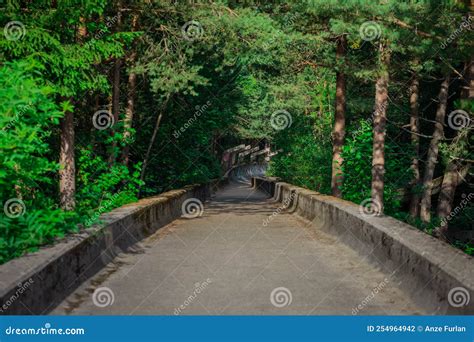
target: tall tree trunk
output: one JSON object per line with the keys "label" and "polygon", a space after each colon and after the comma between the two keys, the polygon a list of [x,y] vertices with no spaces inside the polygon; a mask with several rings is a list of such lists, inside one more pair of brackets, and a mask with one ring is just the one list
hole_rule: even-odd
{"label": "tall tree trunk", "polygon": [[[345,130],[346,93],[346,83],[344,71],[338,70],[336,77],[336,93],[335,116],[333,131],[333,146],[332,169],[331,187],[333,196],[340,197],[342,196],[341,188],[343,181],[343,176],[341,168],[343,160],[341,155],[344,142]],[[337,40],[336,58],[340,64],[344,64],[344,58],[346,51],[346,44],[347,44],[345,35],[343,35]]]}
{"label": "tall tree trunk", "polygon": [[[136,89],[136,80],[137,76],[135,72],[130,71],[128,78],[128,91],[127,104],[125,113],[124,124],[124,140],[128,140],[130,137],[130,131],[132,127],[133,123]],[[127,166],[129,161],[129,147],[128,142],[122,150],[122,161],[125,166]],[[133,67],[137,55],[135,43],[132,48],[133,50],[128,60],[129,62],[129,67]],[[132,18],[132,31],[136,31],[136,28],[138,19],[138,15],[134,14]]]}
{"label": "tall tree trunk", "polygon": [[[131,72],[128,78],[128,92],[127,105],[125,113],[124,126],[124,140],[128,140],[131,135],[130,131],[132,127],[133,121],[135,100],[136,74],[137,73]],[[126,167],[129,162],[129,154],[130,146],[129,148],[129,141],[124,147],[122,151],[122,162]]]}
{"label": "tall tree trunk", "polygon": [[417,188],[420,182],[419,157],[419,135],[418,137],[419,129],[419,78],[416,70],[411,80],[410,93],[410,120],[411,140],[415,155],[412,161],[411,168],[413,172],[412,187],[412,192],[410,204],[410,215],[414,218],[418,217],[419,213],[419,207],[420,195]]}
{"label": "tall tree trunk", "polygon": [[458,169],[456,163],[450,162],[446,167],[445,173],[443,179],[438,200],[437,215],[439,218],[443,219],[447,217],[451,211],[454,196],[456,187],[458,182]]}
{"label": "tall tree trunk", "polygon": [[152,135],[143,162],[140,179],[142,181],[144,181],[145,174],[146,168],[148,163],[152,148],[156,139],[156,136],[160,126],[163,115],[164,110],[165,110],[170,97],[168,94],[164,102],[158,115]]}
{"label": "tall tree trunk", "polygon": [[450,75],[448,74],[442,82],[439,94],[439,102],[436,114],[436,121],[434,130],[431,141],[429,146],[423,179],[423,190],[420,207],[420,218],[425,222],[429,222],[431,219],[431,211],[432,183],[434,172],[438,157],[439,147],[439,143],[444,135],[444,121],[446,113]]}
{"label": "tall tree trunk", "polygon": [[473,58],[468,62],[466,64],[464,75],[465,73],[465,75],[461,93],[461,97],[464,99],[470,99],[474,98],[474,58]]}
{"label": "tall tree trunk", "polygon": [[118,122],[119,118],[120,104],[120,76],[121,72],[122,60],[121,59],[117,59],[114,66],[113,79],[113,83],[112,104],[112,114],[114,118],[114,122]]}
{"label": "tall tree trunk", "polygon": [[[114,123],[117,123],[119,121],[120,105],[120,79],[121,75],[122,59],[118,58],[115,62],[113,70],[112,99],[112,115],[114,119]],[[121,6],[121,1],[117,1],[117,17],[116,32],[120,31],[122,21]],[[117,146],[117,142],[113,140],[112,145],[109,157],[109,164],[113,164],[115,161],[115,155]],[[112,128],[112,135],[116,134]]]}
{"label": "tall tree trunk", "polygon": [[74,142],[75,138],[74,125],[74,115],[72,111],[67,111],[61,120],[60,127],[61,131],[60,138],[60,149],[59,162],[60,166],[59,175],[60,205],[63,210],[73,210],[75,207],[75,165]]}
{"label": "tall tree trunk", "polygon": [[450,161],[447,166],[444,174],[439,196],[438,201],[437,211],[437,215],[441,220],[442,224],[437,231],[441,238],[447,239],[448,226],[448,222],[446,219],[452,210],[453,201],[455,193],[457,187],[462,181],[463,177],[467,175],[469,167],[463,166],[453,161]]}
{"label": "tall tree trunk", "polygon": [[[438,229],[438,232],[442,238],[447,238],[448,229],[449,227],[448,222],[446,219],[452,210],[453,202],[457,186],[462,182],[463,178],[469,170],[469,164],[465,166],[453,159],[449,161],[446,167],[438,199],[437,211],[437,215],[444,224]],[[464,80],[460,97],[463,99],[470,99],[474,98],[474,64],[472,58],[470,61],[466,62],[464,72]],[[469,139],[469,135],[460,131],[452,142],[452,144],[458,144],[460,139]]]}
{"label": "tall tree trunk", "polygon": [[[122,62],[122,58],[118,58],[115,62],[113,72],[113,78],[112,101],[112,114],[114,118],[115,122],[117,122],[119,118],[120,102],[120,78]],[[121,1],[117,1],[117,19],[115,31],[120,32],[122,20],[121,7]]]}
{"label": "tall tree trunk", "polygon": [[217,150],[218,140],[220,136],[219,132],[214,132],[212,136],[212,139],[211,152],[213,156],[216,155],[217,155]]}
{"label": "tall tree trunk", "polygon": [[[96,152],[96,135],[93,133],[97,130],[96,129],[93,125],[90,129],[91,143],[92,150],[95,154]],[[99,94],[95,94],[94,98],[93,111],[95,113],[99,110],[100,104],[100,99]]]}
{"label": "tall tree trunk", "polygon": [[385,155],[385,138],[386,116],[388,101],[388,94],[389,74],[388,70],[390,62],[390,51],[382,41],[379,46],[380,70],[376,83],[375,106],[373,125],[373,145],[372,168],[371,198],[372,202],[372,211],[378,215],[383,213],[384,201],[383,195],[384,191]]}
{"label": "tall tree trunk", "polygon": [[77,40],[80,42],[85,38],[87,34],[86,21],[85,17],[80,17],[79,19],[79,23],[80,23],[77,29],[76,36]]}
{"label": "tall tree trunk", "polygon": [[[75,209],[75,194],[76,190],[75,177],[75,137],[74,114],[72,111],[66,111],[63,118],[60,121],[60,140],[59,163],[60,167],[59,174],[59,178],[60,206],[63,210],[70,211]],[[76,38],[78,42],[82,42],[85,38],[87,34],[86,21],[84,17],[80,17],[80,24],[76,32]],[[64,97],[63,100],[67,100]]]}

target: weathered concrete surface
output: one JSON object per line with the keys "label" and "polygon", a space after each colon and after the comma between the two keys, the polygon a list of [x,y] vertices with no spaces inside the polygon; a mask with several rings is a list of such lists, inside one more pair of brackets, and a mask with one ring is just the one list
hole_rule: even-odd
{"label": "weathered concrete surface", "polygon": [[181,205],[187,198],[199,198],[203,202],[220,183],[216,181],[208,184],[188,186],[183,189],[167,192],[154,197],[146,198],[135,203],[123,206],[101,216],[99,223],[79,234],[72,235],[52,246],[46,246],[35,253],[31,253],[0,266],[0,314],[43,314],[48,312],[87,279],[94,275],[118,255],[158,229],[182,215]]}
{"label": "weathered concrete surface", "polygon": [[393,274],[392,278],[398,280],[401,288],[408,292],[415,302],[425,308],[427,312],[439,314],[474,314],[474,259],[458,250],[402,222],[388,216],[374,217],[363,215],[359,210],[359,206],[353,203],[281,182],[276,179],[264,178],[253,178],[253,185],[263,189],[277,201],[288,202],[292,211],[313,222],[315,229],[329,233],[359,252],[361,256],[368,257],[370,261],[382,267]]}
{"label": "weathered concrete surface", "polygon": [[[281,204],[269,200],[266,194],[242,184],[235,184],[220,191],[206,206],[202,216],[194,219],[178,219],[136,245],[132,251],[120,254],[107,268],[86,282],[56,308],[52,314],[169,314],[314,314],[318,315],[329,314],[419,314],[428,313],[422,307],[415,305],[399,287],[397,281],[382,267],[377,267],[333,236],[313,227],[312,223],[282,210]],[[271,292],[280,287],[285,287],[291,294],[291,303],[279,297],[285,306],[277,307],[271,302]],[[114,298],[113,304],[103,307],[93,304],[94,290],[97,294],[107,287]]]}

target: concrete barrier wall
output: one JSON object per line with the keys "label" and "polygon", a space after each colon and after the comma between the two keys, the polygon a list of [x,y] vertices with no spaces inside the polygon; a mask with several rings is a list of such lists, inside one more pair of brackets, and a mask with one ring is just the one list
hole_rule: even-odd
{"label": "concrete barrier wall", "polygon": [[[350,246],[388,273],[393,273],[392,279],[398,283],[402,289],[406,290],[415,302],[424,307],[429,312],[440,314],[474,314],[474,259],[449,245],[409,225],[388,216],[372,217],[360,214],[358,205],[332,196],[325,195],[273,179],[265,178],[254,178],[252,182],[254,187],[261,189],[280,202],[288,201],[290,210],[311,221],[316,229],[321,229],[334,235],[343,242]],[[447,295],[456,293],[469,296],[467,304],[457,307],[449,303]],[[451,296],[455,305],[465,298]]]}
{"label": "concrete barrier wall", "polygon": [[100,216],[100,224],[95,225],[79,234],[72,235],[54,245],[42,248],[38,251],[10,261],[0,266],[0,315],[27,314],[46,314],[78,287],[81,283],[98,272],[118,254],[182,215],[181,206],[184,201],[189,198],[197,198],[204,202],[226,180],[214,181],[204,185],[187,186],[183,189],[171,191],[130,204],[121,207]]}

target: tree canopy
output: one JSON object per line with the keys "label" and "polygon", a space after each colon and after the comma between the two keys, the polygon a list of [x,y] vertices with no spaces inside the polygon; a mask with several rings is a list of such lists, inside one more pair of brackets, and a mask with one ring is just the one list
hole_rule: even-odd
{"label": "tree canopy", "polygon": [[189,2],[138,0],[49,0],[21,1],[10,0],[1,6],[0,20],[4,29],[0,39],[0,192],[5,213],[0,218],[0,263],[98,222],[98,214],[146,196],[223,176],[222,157],[225,150],[240,144],[269,148],[273,152],[267,173],[294,184],[353,201],[370,215],[391,215],[463,249],[466,253],[473,254],[472,226],[472,122],[474,85],[472,13],[468,2],[424,0],[408,1],[321,0],[303,1],[193,1]]}

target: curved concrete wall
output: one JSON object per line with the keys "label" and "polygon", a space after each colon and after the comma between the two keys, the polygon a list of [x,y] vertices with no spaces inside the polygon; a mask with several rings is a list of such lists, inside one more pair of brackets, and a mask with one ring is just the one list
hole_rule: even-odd
{"label": "curved concrete wall", "polygon": [[204,202],[216,188],[220,186],[222,182],[217,181],[202,185],[189,186],[182,189],[168,192],[120,207],[100,216],[101,224],[95,225],[79,234],[72,235],[54,245],[42,248],[38,251],[10,261],[0,266],[0,315],[27,314],[44,314],[49,312],[84,281],[99,271],[118,254],[182,215],[181,205],[187,198],[197,198]]}
{"label": "curved concrete wall", "polygon": [[240,165],[235,167],[230,170],[226,175],[230,181],[241,183],[250,184],[252,180],[252,178],[257,177],[264,177],[265,173],[268,166],[267,164],[260,164],[256,163],[254,164],[244,165]]}
{"label": "curved concrete wall", "polygon": [[[376,217],[369,217],[360,213],[358,205],[332,196],[328,196],[270,178],[253,178],[253,186],[264,190],[277,201],[287,201],[290,210],[311,221],[316,229],[321,229],[335,235],[342,241],[358,251],[363,257],[367,257],[387,272],[393,274],[393,278],[409,293],[413,300],[435,314],[474,314],[474,259],[449,245],[440,241],[413,227],[388,216]],[[448,295],[451,290],[460,287],[465,289],[472,299],[465,305],[456,308],[448,302]]]}

